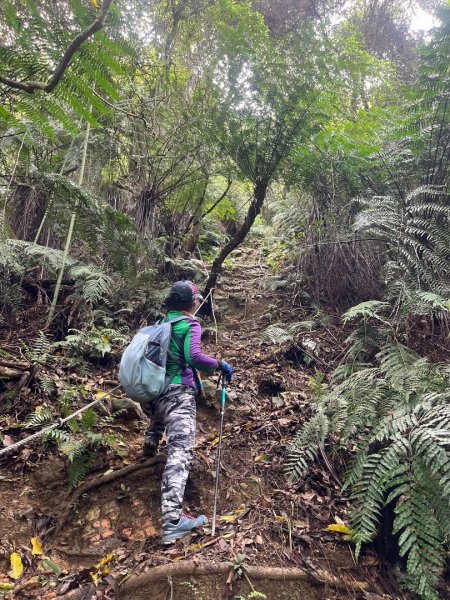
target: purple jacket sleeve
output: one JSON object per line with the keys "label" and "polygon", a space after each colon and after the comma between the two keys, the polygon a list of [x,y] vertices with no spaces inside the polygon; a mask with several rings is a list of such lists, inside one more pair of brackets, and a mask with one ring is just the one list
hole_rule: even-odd
{"label": "purple jacket sleeve", "polygon": [[184,348],[186,361],[190,366],[202,371],[209,371],[211,372],[217,370],[219,365],[218,360],[203,354],[201,350],[201,335],[202,331],[199,322],[194,320],[190,324],[190,331],[185,340],[185,344]]}

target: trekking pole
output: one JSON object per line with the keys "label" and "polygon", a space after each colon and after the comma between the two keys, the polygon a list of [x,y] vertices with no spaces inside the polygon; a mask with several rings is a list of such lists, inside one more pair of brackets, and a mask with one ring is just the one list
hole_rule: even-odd
{"label": "trekking pole", "polygon": [[217,505],[218,491],[220,468],[221,453],[223,428],[224,416],[226,393],[226,378],[225,374],[222,374],[222,384],[220,406],[220,415],[219,438],[218,452],[216,472],[215,480],[214,503],[211,534],[213,538],[215,534],[216,519]]}

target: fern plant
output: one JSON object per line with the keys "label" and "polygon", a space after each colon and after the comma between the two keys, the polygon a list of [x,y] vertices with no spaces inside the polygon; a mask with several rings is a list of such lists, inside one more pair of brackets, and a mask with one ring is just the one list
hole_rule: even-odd
{"label": "fern plant", "polygon": [[133,45],[123,35],[126,16],[122,17],[117,5],[112,6],[104,19],[109,25],[107,34],[103,31],[98,31],[80,46],[71,58],[57,85],[50,90],[29,90],[26,85],[40,79],[44,85],[52,80],[51,74],[75,39],[82,31],[86,31],[99,15],[94,5],[72,2],[62,7],[52,2],[39,3],[34,0],[22,0],[15,2],[7,0],[1,4],[0,15],[5,42],[0,49],[0,84],[3,102],[0,108],[0,117],[8,120],[9,124],[20,129],[24,119],[32,123],[49,137],[54,138],[56,129],[62,127],[73,133],[77,133],[80,119],[98,125],[97,117],[89,109],[93,105],[98,116],[110,112],[109,101],[118,99],[119,94],[113,78],[126,74],[125,65],[134,55]]}
{"label": "fern plant", "polygon": [[356,220],[356,228],[377,236],[388,244],[390,257],[385,267],[385,280],[392,290],[396,281],[405,279],[411,288],[426,290],[443,294],[450,294],[450,231],[448,227],[450,212],[448,205],[448,194],[444,187],[421,185],[407,194],[403,201],[387,196],[373,197],[369,200],[360,200],[362,210]]}
{"label": "fern plant", "polygon": [[70,334],[66,336],[65,341],[55,342],[54,347],[57,348],[68,349],[72,352],[91,358],[102,358],[116,347],[122,346],[128,342],[127,336],[121,331],[115,329],[102,327],[93,327],[84,331],[73,329],[69,330]]}
{"label": "fern plant", "polygon": [[[97,422],[97,416],[92,407],[83,413],[79,419],[72,419],[67,422],[68,429],[56,428],[46,433],[43,438],[44,443],[52,441],[56,444],[58,449],[67,459],[67,474],[69,485],[74,488],[88,473],[95,459],[96,451],[100,448],[110,448],[118,452],[118,437],[110,434],[96,433],[93,429]],[[25,422],[25,427],[40,429],[55,422],[56,416],[48,406],[38,406],[28,417]],[[63,414],[69,411],[68,406],[63,407]]]}
{"label": "fern plant", "polygon": [[100,448],[111,448],[117,451],[117,437],[112,435],[107,435],[99,433],[95,433],[87,428],[92,428],[93,424],[89,424],[85,418],[82,432],[77,435],[60,429],[55,429],[46,434],[45,441],[53,440],[56,444],[60,452],[67,457],[67,472],[68,482],[71,487],[76,487],[89,471],[96,457],[96,451]]}
{"label": "fern plant", "polygon": [[[4,270],[17,279],[24,274],[26,269],[35,263],[40,265],[49,275],[56,273],[62,262],[62,251],[19,240],[9,239],[0,243],[0,274],[3,265]],[[92,305],[107,299],[113,288],[113,279],[99,267],[91,264],[87,264],[69,257],[66,262],[66,276],[74,282],[75,293],[86,302]]]}
{"label": "fern plant", "polygon": [[[375,357],[375,365],[359,364],[354,360],[349,369],[340,369],[335,375],[335,384],[331,391],[317,390],[310,417],[298,432],[288,450],[286,473],[293,480],[303,479],[319,455],[319,450],[327,443],[338,449],[357,448],[345,475],[344,489],[350,490],[351,511],[350,520],[357,556],[363,544],[373,540],[376,534],[384,505],[395,502],[394,532],[399,534],[399,553],[406,558],[407,586],[427,600],[438,600],[435,586],[444,563],[450,531],[450,369],[445,365],[433,364],[394,340],[381,346]],[[354,309],[350,315],[373,315],[375,306]]]}

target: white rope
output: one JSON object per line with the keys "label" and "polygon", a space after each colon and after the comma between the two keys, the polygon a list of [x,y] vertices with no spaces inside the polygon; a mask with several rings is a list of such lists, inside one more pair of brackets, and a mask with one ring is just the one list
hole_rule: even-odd
{"label": "white rope", "polygon": [[65,423],[78,415],[82,413],[102,400],[112,392],[120,387],[120,384],[119,384],[92,402],[71,414],[63,419],[61,418],[55,423],[46,427],[38,432],[35,433],[1,450],[0,451],[0,456],[6,454],[27,443],[33,439],[35,439],[56,428],[61,427]]}
{"label": "white rope", "polygon": [[[92,402],[63,419],[59,418],[57,422],[44,428],[44,429],[8,446],[0,451],[0,456],[4,455],[29,442],[34,439],[35,439],[56,428],[60,427],[65,423],[99,402],[111,393],[120,387],[120,384],[119,384]],[[194,317],[203,304],[205,304],[209,296],[213,294],[211,289],[208,294],[193,315]]]}
{"label": "white rope", "polygon": [[211,303],[213,299],[212,294],[215,288],[212,288],[208,293],[201,303],[192,315],[194,318],[196,314],[197,314],[204,304],[208,303],[207,302],[208,297],[211,296]]}

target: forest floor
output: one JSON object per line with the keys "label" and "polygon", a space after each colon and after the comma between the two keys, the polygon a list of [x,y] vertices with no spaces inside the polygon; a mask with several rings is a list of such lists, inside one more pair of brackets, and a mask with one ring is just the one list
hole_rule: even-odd
{"label": "forest floor", "polygon": [[[24,571],[11,592],[3,591],[7,598],[52,598],[203,599],[248,597],[253,588],[272,599],[360,599],[402,598],[374,552],[369,549],[356,562],[351,544],[339,533],[326,529],[329,524],[347,522],[348,500],[339,493],[339,464],[325,456],[305,481],[295,484],[287,482],[283,467],[287,445],[307,415],[316,368],[327,374],[342,358],[343,329],[332,325],[307,331],[304,335],[311,347],[320,348],[314,364],[304,366],[304,349],[292,343],[275,345],[263,340],[260,333],[273,322],[291,323],[309,318],[304,309],[293,308],[286,290],[269,291],[266,284],[270,273],[258,249],[250,244],[233,254],[232,264],[226,268],[216,293],[218,328],[212,323],[206,327],[204,351],[222,357],[235,366],[235,375],[228,396],[225,415],[217,525],[213,538],[210,523],[173,546],[163,547],[160,542],[159,488],[165,448],[155,460],[141,460],[142,441],[147,422],[132,412],[103,427],[122,438],[121,457],[110,451],[99,452],[93,469],[79,489],[68,493],[65,461],[53,450],[34,443],[3,459],[0,480],[0,586],[10,586],[10,557],[13,550],[21,555]],[[207,399],[199,401],[196,453],[185,496],[187,513],[212,515],[219,418],[214,376],[210,378]],[[23,436],[8,421],[4,429],[9,444]],[[43,554],[31,554],[32,537],[41,539]],[[235,564],[232,570],[243,575],[236,582],[227,572],[226,561]],[[113,374],[99,371],[90,375],[91,380],[114,378]],[[241,559],[248,568],[243,574],[238,566]],[[279,573],[276,567],[292,571]]]}

